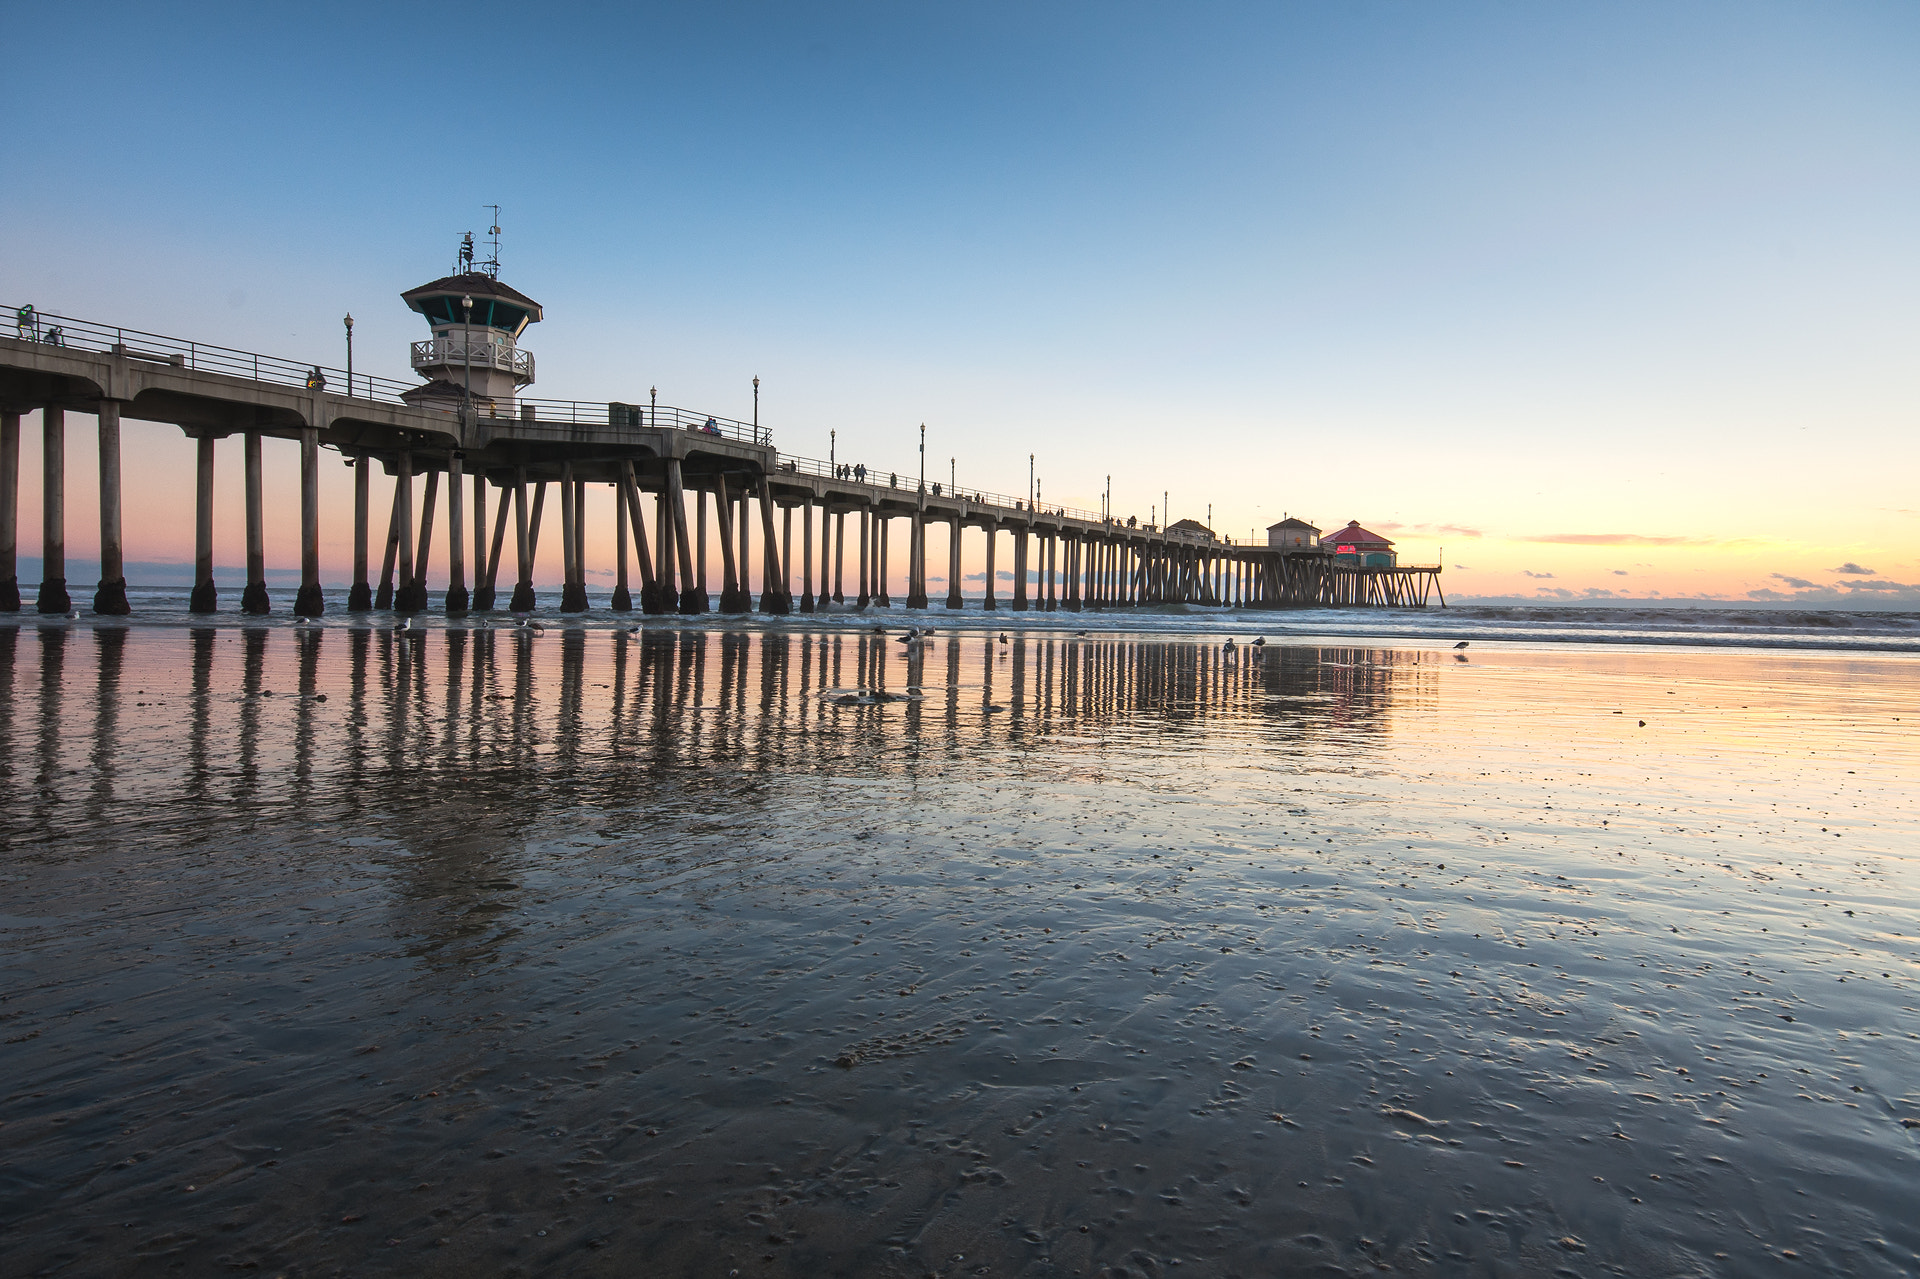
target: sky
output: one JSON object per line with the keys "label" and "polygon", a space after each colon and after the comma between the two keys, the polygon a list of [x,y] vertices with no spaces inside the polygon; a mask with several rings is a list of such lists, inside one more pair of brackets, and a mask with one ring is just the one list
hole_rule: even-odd
{"label": "sky", "polygon": [[[406,345],[426,330],[396,295],[451,269],[459,235],[502,213],[502,279],[542,302],[547,318],[526,333],[544,398],[645,400],[745,419],[759,375],[762,417],[783,451],[826,457],[911,473],[925,422],[929,477],[1021,494],[1032,458],[1046,502],[1096,509],[1110,476],[1116,514],[1199,519],[1238,539],[1292,514],[1331,530],[1353,519],[1398,541],[1403,562],[1443,562],[1449,599],[1699,599],[1920,607],[1920,7],[1892,4],[785,4],[674,5],[6,6],[12,60],[0,203],[0,301],[311,361],[342,362],[342,314],[354,314],[356,368],[409,380]],[[129,560],[191,560],[193,447],[174,427],[128,423]],[[293,445],[268,442],[270,563],[297,566],[297,466]],[[87,418],[70,416],[69,554],[95,547]],[[349,561],[350,471],[326,470],[322,530],[329,579]],[[240,562],[239,441],[220,454],[220,560]],[[611,502],[596,494],[592,564],[611,563]],[[22,554],[36,551],[38,494],[22,491]],[[37,427],[28,420],[22,473],[38,474]]]}

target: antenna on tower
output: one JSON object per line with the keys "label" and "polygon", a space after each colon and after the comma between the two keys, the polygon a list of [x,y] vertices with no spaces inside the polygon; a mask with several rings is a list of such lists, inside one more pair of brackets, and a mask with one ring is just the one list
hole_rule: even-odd
{"label": "antenna on tower", "polygon": [[458,250],[455,274],[463,274],[472,270],[474,258],[474,240],[473,233],[469,231],[463,234],[462,240]]}
{"label": "antenna on tower", "polygon": [[499,216],[500,206],[496,205],[483,206],[492,210],[493,215],[489,229],[489,258],[481,264],[481,268],[492,278],[497,280],[499,271],[499,248],[501,229],[499,225]]}

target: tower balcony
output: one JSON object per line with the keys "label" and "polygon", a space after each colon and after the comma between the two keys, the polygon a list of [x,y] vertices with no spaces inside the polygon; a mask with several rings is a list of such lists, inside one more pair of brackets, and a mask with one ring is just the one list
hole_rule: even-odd
{"label": "tower balcony", "polygon": [[464,336],[454,335],[413,342],[411,350],[411,363],[414,370],[422,373],[431,369],[456,370],[465,368],[490,369],[510,374],[521,384],[534,381],[534,359],[531,353],[508,343],[498,343],[478,337],[470,343]]}

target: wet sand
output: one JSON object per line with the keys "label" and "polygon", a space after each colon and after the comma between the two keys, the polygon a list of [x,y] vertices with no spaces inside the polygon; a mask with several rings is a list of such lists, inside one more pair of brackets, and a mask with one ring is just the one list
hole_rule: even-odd
{"label": "wet sand", "polygon": [[505,633],[67,627],[0,629],[0,744],[6,844],[0,1124],[0,1267],[6,1274],[1063,1275],[1913,1273],[1920,1262],[1920,940],[1919,660],[1889,655],[1606,649],[1276,647],[1256,663],[1196,641],[967,632],[916,650],[860,629]]}

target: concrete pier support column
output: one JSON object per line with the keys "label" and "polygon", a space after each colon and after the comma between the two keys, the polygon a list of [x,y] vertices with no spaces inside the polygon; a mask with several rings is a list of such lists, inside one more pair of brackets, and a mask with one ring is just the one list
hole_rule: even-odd
{"label": "concrete pier support column", "polygon": [[319,553],[320,533],[319,494],[319,433],[317,427],[302,427],[300,438],[301,462],[301,582],[293,609],[297,616],[319,616],[324,613],[325,603],[320,581]]}
{"label": "concrete pier support column", "polygon": [[708,522],[707,509],[708,495],[705,487],[695,488],[695,507],[694,528],[696,537],[694,551],[694,559],[696,574],[696,587],[703,602],[703,612],[708,598]]}
{"label": "concrete pier support column", "polygon": [[616,484],[615,519],[616,529],[616,551],[615,584],[610,605],[612,610],[618,612],[632,611],[632,603],[629,588],[628,521],[627,508],[623,493],[619,492]]}
{"label": "concrete pier support column", "polygon": [[950,520],[950,537],[948,573],[948,590],[946,606],[949,610],[961,610],[964,606],[962,591],[962,519],[957,510]]}
{"label": "concrete pier support column", "polygon": [[835,525],[833,577],[833,599],[836,604],[844,603],[843,583],[845,556],[844,540],[846,513],[835,513],[834,520]]}
{"label": "concrete pier support column", "polygon": [[576,572],[576,579],[581,585],[584,594],[585,567],[586,517],[586,484],[585,480],[575,479],[574,484],[574,504],[576,516],[573,553]]}
{"label": "concrete pier support column", "polygon": [[516,537],[516,583],[509,602],[509,610],[523,613],[532,611],[536,605],[532,584],[533,552],[528,505],[525,467],[516,468],[513,490],[513,502]]}
{"label": "concrete pier support column", "polygon": [[793,564],[792,543],[792,505],[786,505],[781,508],[782,520],[782,530],[781,551],[782,573],[781,590],[790,602],[792,597],[792,568]]}
{"label": "concrete pier support column", "polygon": [[459,451],[450,453],[448,464],[448,544],[449,578],[444,604],[444,611],[450,615],[465,614],[471,604],[466,578],[465,551],[465,528],[463,456]]}
{"label": "concrete pier support column", "polygon": [[564,613],[585,612],[587,607],[583,576],[576,558],[577,549],[576,534],[579,516],[577,509],[578,495],[571,462],[563,463],[560,483],[563,563],[563,584],[560,610]]}
{"label": "concrete pier support column", "polygon": [[826,504],[821,502],[819,518],[820,528],[819,585],[815,603],[818,611],[826,611],[831,596],[830,587],[832,576],[832,517]]}
{"label": "concrete pier support column", "polygon": [[868,607],[871,601],[869,557],[871,540],[869,512],[863,508],[859,514],[859,550],[857,606],[861,608]]}
{"label": "concrete pier support column", "polygon": [[0,612],[18,612],[21,606],[18,585],[18,514],[20,413],[0,410]]}
{"label": "concrete pier support column", "polygon": [[786,614],[791,612],[791,599],[782,588],[783,576],[780,547],[777,539],[773,513],[774,505],[769,480],[763,473],[758,480],[758,492],[763,538],[763,562],[760,612],[774,614]]}
{"label": "concrete pier support column", "polygon": [[101,576],[93,603],[93,612],[100,615],[123,616],[130,613],[124,573],[124,547],[122,533],[122,483],[120,459],[121,407],[119,401],[103,400],[98,407],[99,499]]}
{"label": "concrete pier support column", "polygon": [[487,481],[483,472],[473,475],[472,550],[473,595],[469,607],[478,611],[492,608],[492,584],[487,539]]}
{"label": "concrete pier support column", "polygon": [[404,503],[409,495],[397,476],[390,508],[390,520],[384,549],[381,576],[374,604],[377,609],[385,610],[393,608],[395,593],[394,578],[403,530],[402,521]]}
{"label": "concrete pier support column", "polygon": [[996,589],[996,550],[998,527],[997,521],[989,520],[985,526],[985,587],[983,603],[983,611],[995,611],[997,607],[995,595]]}
{"label": "concrete pier support column", "polygon": [[907,607],[911,609],[926,610],[929,605],[926,589],[926,559],[927,533],[923,495],[910,521],[909,570],[909,585]]}
{"label": "concrete pier support column", "polygon": [[641,574],[641,609],[647,615],[658,615],[666,611],[661,595],[648,542],[640,495],[631,461],[623,460],[620,465],[619,490],[633,535],[635,551]]}
{"label": "concrete pier support column", "polygon": [[414,578],[415,528],[413,498],[413,458],[410,451],[402,451],[398,457],[396,483],[397,540],[396,583],[390,606],[398,612],[412,611],[412,585]]}
{"label": "concrete pier support column", "polygon": [[1082,609],[1083,548],[1085,544],[1078,536],[1065,538],[1065,578],[1063,607],[1068,611],[1079,613]]}
{"label": "concrete pier support column", "polygon": [[373,603],[369,579],[370,457],[362,456],[351,461],[354,471],[354,548],[353,577],[347,605],[348,611],[361,612],[368,611]]}
{"label": "concrete pier support column", "polygon": [[750,481],[743,480],[739,497],[735,522],[738,534],[738,549],[737,562],[738,586],[743,602],[743,611],[751,611],[753,606],[751,587],[751,526],[749,500]]}
{"label": "concrete pier support column", "polygon": [[724,475],[717,475],[715,479],[715,512],[718,538],[722,554],[722,586],[719,611],[726,614],[738,614],[750,611],[751,603],[737,569],[734,551],[733,514],[733,501],[728,492]]}
{"label": "concrete pier support column", "polygon": [[1028,607],[1027,576],[1027,549],[1029,522],[1016,522],[1009,527],[1014,540],[1013,555],[1014,589],[1012,594],[1011,607],[1014,611],[1026,611]]}
{"label": "concrete pier support column", "polygon": [[409,607],[413,612],[428,608],[427,582],[429,571],[431,546],[440,477],[440,471],[428,471],[426,475],[420,518]]}
{"label": "concrete pier support column", "polygon": [[655,510],[655,540],[660,549],[656,569],[656,581],[662,612],[678,612],[679,589],[674,564],[674,549],[673,514],[669,506],[667,489],[664,485],[656,495]]}
{"label": "concrete pier support column", "polygon": [[[700,588],[693,566],[692,548],[687,525],[681,461],[670,457],[667,461],[667,492],[674,528],[674,550],[677,554],[681,587],[677,602],[678,611],[683,614],[695,614],[708,612],[708,602],[705,591]],[[663,542],[662,557],[666,557],[668,550]]]}
{"label": "concrete pier support column", "polygon": [[[490,547],[483,555],[485,567],[473,604],[475,610],[492,610],[496,605],[497,577],[512,505],[508,487],[502,484]],[[476,501],[480,508],[475,518],[478,522],[484,509],[484,493],[486,482],[484,476],[475,475]]]}
{"label": "concrete pier support column", "polygon": [[889,537],[891,520],[882,511],[878,519],[876,565],[875,602],[879,607],[890,608],[891,603],[889,591]]}
{"label": "concrete pier support column", "polygon": [[815,602],[813,590],[813,504],[810,498],[802,506],[802,594],[798,610],[803,613],[815,612]]}
{"label": "concrete pier support column", "polygon": [[270,604],[264,579],[264,549],[261,435],[256,431],[248,431],[243,438],[245,514],[246,581],[241,602],[241,611],[252,616],[270,613]]}
{"label": "concrete pier support column", "polygon": [[190,611],[197,614],[214,613],[217,609],[217,592],[213,575],[213,503],[215,438],[203,434],[196,441],[197,458],[196,475],[196,537],[195,582],[189,601]]}
{"label": "concrete pier support column", "polygon": [[64,554],[64,407],[43,406],[43,537],[42,546],[43,574],[36,602],[37,611],[42,614],[64,614],[72,609],[71,600],[66,588]]}
{"label": "concrete pier support column", "polygon": [[1045,594],[1044,611],[1057,611],[1056,585],[1056,558],[1058,539],[1054,534],[1048,534],[1042,537],[1040,547],[1043,564],[1044,588]]}

